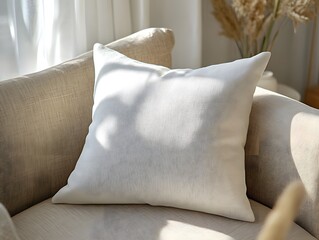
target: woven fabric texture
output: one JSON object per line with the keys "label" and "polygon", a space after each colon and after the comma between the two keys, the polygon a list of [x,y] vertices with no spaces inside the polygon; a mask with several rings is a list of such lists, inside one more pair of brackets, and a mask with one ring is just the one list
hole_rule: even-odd
{"label": "woven fabric texture", "polygon": [[[92,56],[92,51],[70,61],[37,73],[0,82],[0,200],[7,208],[10,214],[15,214],[41,201],[50,197],[60,189],[66,182],[67,178],[73,169],[82,149],[89,124],[91,120],[91,112],[93,101],[94,70]],[[142,61],[171,67],[171,52],[174,42],[172,31],[165,29],[147,29],[107,45],[132,58]]]}

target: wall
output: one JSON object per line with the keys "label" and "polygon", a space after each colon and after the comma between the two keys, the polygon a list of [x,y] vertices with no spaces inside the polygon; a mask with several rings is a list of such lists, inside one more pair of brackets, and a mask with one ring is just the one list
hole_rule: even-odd
{"label": "wall", "polygon": [[218,22],[215,19],[212,14],[213,9],[211,5],[210,0],[204,0],[202,6],[202,10],[203,40],[202,63],[205,66],[212,64],[216,64],[236,59],[240,57],[237,51],[237,48],[233,41],[229,40],[229,39],[219,35],[221,29]]}
{"label": "wall", "polygon": [[173,29],[175,36],[175,46],[173,52],[173,68],[197,68],[201,66],[202,56],[201,57],[202,47],[202,13],[201,0],[150,0],[150,25],[153,27],[167,27]]}

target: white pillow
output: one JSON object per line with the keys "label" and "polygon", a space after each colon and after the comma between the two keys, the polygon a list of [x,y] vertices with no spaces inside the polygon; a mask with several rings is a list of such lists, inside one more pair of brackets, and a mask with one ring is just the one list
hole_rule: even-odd
{"label": "white pillow", "polygon": [[270,53],[262,53],[254,57],[233,62],[192,70],[188,69],[174,70],[133,60],[97,43],[94,47],[95,83],[93,117],[82,153],[74,170],[69,177],[68,182],[53,198],[53,203],[90,204],[136,204],[147,203],[153,205],[168,206],[205,212],[253,222],[254,218],[246,193],[244,166],[244,150],[253,96],[256,85],[264,70],[270,57]]}

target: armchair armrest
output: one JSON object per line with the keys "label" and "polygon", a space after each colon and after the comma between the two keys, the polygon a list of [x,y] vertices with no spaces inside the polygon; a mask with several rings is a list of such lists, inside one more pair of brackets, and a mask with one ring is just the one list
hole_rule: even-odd
{"label": "armchair armrest", "polygon": [[296,179],[300,179],[305,186],[308,196],[301,209],[300,215],[297,219],[297,223],[303,227],[316,237],[319,238],[319,137],[319,111],[303,104],[299,102],[283,96],[257,87],[255,92],[250,124],[250,132],[255,132],[255,134],[248,134],[247,145],[252,146],[250,142],[258,140],[259,144],[255,151],[249,151],[256,154],[246,155],[246,172],[248,196],[253,199],[266,205],[272,207],[283,188],[290,182]]}

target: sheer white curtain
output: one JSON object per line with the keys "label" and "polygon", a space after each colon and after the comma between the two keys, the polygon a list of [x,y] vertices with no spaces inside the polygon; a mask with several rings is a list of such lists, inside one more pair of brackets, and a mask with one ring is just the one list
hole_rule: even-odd
{"label": "sheer white curtain", "polygon": [[48,67],[76,56],[91,49],[95,42],[107,43],[149,26],[149,0],[0,0],[0,80],[41,70]]}

